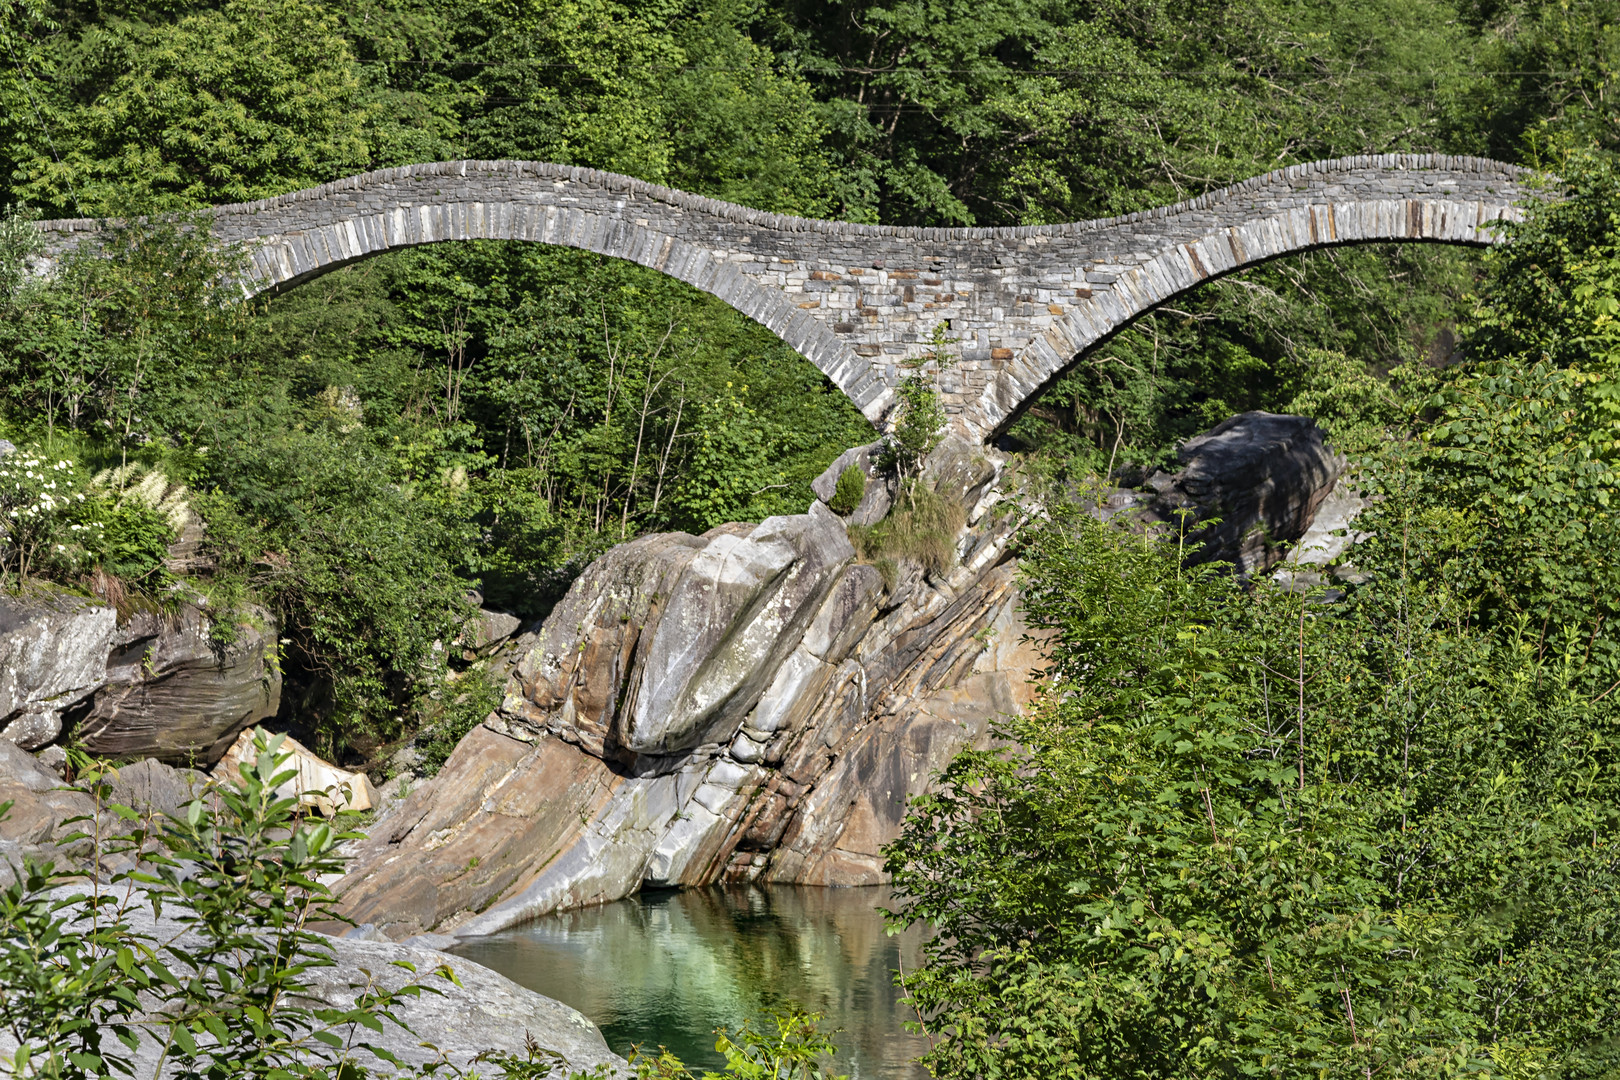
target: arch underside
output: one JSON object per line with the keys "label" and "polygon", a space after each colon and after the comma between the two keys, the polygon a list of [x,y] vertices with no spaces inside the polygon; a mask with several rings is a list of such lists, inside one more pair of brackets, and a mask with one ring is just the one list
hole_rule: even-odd
{"label": "arch underside", "polygon": [[[939,385],[953,428],[980,440],[997,434],[1081,355],[1144,313],[1216,277],[1283,256],[1336,245],[1379,242],[1491,243],[1495,221],[1516,216],[1525,172],[1487,160],[1428,155],[1385,155],[1293,166],[1169,207],[1108,220],[1039,227],[946,229],[851,225],[769,214],[593,170],[527,162],[448,162],[384,170],[258,202],[214,209],[214,237],[247,252],[246,294],[283,290],[374,254],[430,243],[477,239],[545,242],[636,262],[711,294],[766,327],[822,371],[875,424],[883,423],[899,380],[928,353],[932,328],[945,321],[960,340],[958,362]],[[101,227],[94,220],[39,223],[69,248]]]}
{"label": "arch underside", "polygon": [[1038,398],[1083,358],[1144,315],[1179,298],[1208,282],[1285,257],[1331,248],[1380,243],[1426,243],[1484,247],[1501,241],[1496,224],[1520,216],[1515,204],[1460,204],[1437,200],[1432,202],[1403,201],[1401,205],[1363,205],[1354,207],[1367,221],[1346,220],[1348,207],[1325,204],[1231,228],[1159,252],[1120,281],[1122,287],[1093,298],[1091,303],[1068,314],[1061,322],[1035,341],[1000,375],[980,401],[969,425],[986,440],[1004,433]]}
{"label": "arch underside", "polygon": [[[633,262],[665,274],[717,298],[770,330],[829,377],[859,408],[877,398],[883,389],[869,374],[865,364],[821,322],[805,314],[781,292],[764,287],[702,247],[644,226],[609,220],[588,220],[577,228],[560,228],[555,218],[523,212],[533,207],[499,208],[492,214],[481,206],[466,215],[458,235],[436,235],[424,215],[409,215],[424,227],[414,230],[386,227],[399,222],[377,219],[341,222],[303,240],[301,253],[288,243],[256,244],[247,253],[254,270],[244,284],[247,296],[278,293],[377,254],[435,243],[482,239],[537,242],[566,247]],[[335,241],[330,232],[342,230]]]}

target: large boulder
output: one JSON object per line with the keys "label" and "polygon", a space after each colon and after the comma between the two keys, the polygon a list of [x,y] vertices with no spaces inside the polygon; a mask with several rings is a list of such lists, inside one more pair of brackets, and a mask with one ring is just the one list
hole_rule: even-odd
{"label": "large boulder", "polygon": [[1112,502],[1167,533],[1178,529],[1185,511],[1191,562],[1227,562],[1241,575],[1259,574],[1276,563],[1306,532],[1346,463],[1327,445],[1324,434],[1312,418],[1253,411],[1229,418],[1208,432],[1188,440],[1177,452],[1182,467],[1173,474],[1159,472],[1147,479],[1145,499],[1118,492]]}
{"label": "large boulder", "polygon": [[587,567],[536,633],[524,635],[515,646],[521,654],[499,716],[490,722],[493,729],[528,743],[547,732],[577,743],[599,758],[624,753],[616,735],[625,728],[621,715],[645,637],[655,633],[669,594],[706,541],[683,533],[649,535],[614,547]]}
{"label": "large boulder", "polygon": [[796,644],[839,568],[855,556],[853,548],[837,517],[817,502],[808,514],[768,519],[743,536],[720,534],[699,552],[673,586],[660,621],[660,631],[650,639],[633,705],[627,714],[622,743],[635,752],[661,754],[690,750],[706,742],[729,740],[757,700],[774,668]]}
{"label": "large boulder", "polygon": [[54,741],[62,730],[62,712],[84,700],[105,683],[108,652],[116,631],[116,611],[84,598],[56,592],[43,592],[22,597],[0,596],[0,736],[31,751]]}
{"label": "large boulder", "polygon": [[177,611],[139,610],[117,629],[109,648],[102,651],[106,683],[96,693],[88,712],[75,727],[76,740],[90,753],[118,758],[152,757],[178,764],[207,766],[219,760],[244,728],[276,714],[280,704],[281,676],[276,660],[275,620],[263,608],[247,607],[227,644],[216,641],[210,614],[186,604]]}
{"label": "large boulder", "polygon": [[[755,881],[851,886],[884,881],[882,847],[898,835],[908,804],[962,748],[990,746],[997,718],[1027,706],[1041,690],[1042,650],[1022,621],[1011,541],[1028,513],[994,514],[1001,465],[993,451],[950,440],[927,459],[920,479],[963,511],[953,564],[930,569],[903,557],[885,571],[853,561],[843,524],[819,502],[805,515],[719,528],[701,537],[666,533],[619,546],[589,567],[537,633],[520,640],[522,656],[499,709],[462,741],[440,774],[382,817],[354,853],[342,894],[351,918],[389,936],[488,933],[555,910],[619,898],[644,887]],[[1187,444],[1181,470],[1143,491],[1114,491],[1098,512],[1131,515],[1141,527],[1162,531],[1178,506],[1191,508],[1205,552],[1253,573],[1306,531],[1341,465],[1307,419],[1248,413]],[[838,469],[871,460],[864,447],[817,479],[817,494],[829,496]]]}
{"label": "large boulder", "polygon": [[[86,792],[67,787],[57,774],[9,740],[0,739],[0,803],[11,803],[9,810],[0,822],[0,854],[4,861],[16,862],[18,857],[25,854],[54,859],[81,852],[82,844],[70,844],[65,850],[58,845],[87,823],[73,821],[77,818],[86,818],[95,811],[94,801]],[[9,878],[9,869],[0,865],[0,875]]]}
{"label": "large boulder", "polygon": [[514,688],[494,727],[523,740],[547,731],[641,771],[671,771],[664,762],[705,745],[728,743],[759,697],[775,668],[797,642],[838,572],[855,555],[840,521],[819,502],[807,514],[771,518],[756,526],[722,526],[698,538],[676,533],[645,537],[615,548],[587,568],[532,639],[524,640]]}
{"label": "large boulder", "polygon": [[[520,640],[523,652],[500,708],[462,741],[441,772],[380,818],[351,853],[351,872],[340,887],[348,917],[388,936],[487,933],[555,910],[616,899],[647,886],[692,886],[742,880],[852,884],[883,880],[878,848],[896,835],[908,796],[924,791],[935,771],[964,746],[987,744],[994,719],[1029,700],[1040,658],[1018,619],[1014,569],[1004,558],[1018,519],[985,517],[961,538],[959,562],[946,573],[909,575],[901,591],[887,587],[877,567],[855,563],[842,523],[819,503],[808,514],[716,529],[700,538],[670,533],[616,547],[587,569],[537,632]],[[946,497],[988,506],[996,465],[979,451],[955,447],[928,477]]]}

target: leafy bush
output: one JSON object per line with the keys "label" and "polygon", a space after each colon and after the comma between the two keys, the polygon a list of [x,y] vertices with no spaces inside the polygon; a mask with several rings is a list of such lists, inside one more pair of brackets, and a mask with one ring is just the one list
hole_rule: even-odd
{"label": "leafy bush", "polygon": [[850,465],[841,472],[837,479],[834,494],[829,506],[839,515],[846,515],[852,512],[859,504],[865,493],[867,482],[866,473],[857,465]]}
{"label": "leafy bush", "polygon": [[160,510],[138,502],[104,511],[104,527],[93,549],[96,560],[105,572],[151,591],[173,579],[165,568],[168,546],[175,539],[168,517]]}
{"label": "leafy bush", "polygon": [[44,454],[35,446],[0,456],[0,585],[6,574],[14,575],[18,587],[32,575],[51,571],[68,572],[83,558],[83,543],[100,532],[99,523],[86,523],[81,509],[85,499],[84,482],[74,462]]}
{"label": "leafy bush", "polygon": [[[1368,576],[1338,601],[1182,568],[1176,553],[1066,508],[1030,536],[1024,553],[1026,618],[1049,635],[1050,681],[1036,705],[1001,728],[1004,749],[963,754],[914,808],[889,856],[905,917],[937,926],[926,964],[906,985],[940,1037],[928,1059],[935,1076],[1481,1075],[1602,1079],[1620,1066],[1620,914],[1606,898],[1620,888],[1620,657],[1614,637],[1617,386],[1620,382],[1620,187],[1608,166],[1572,165],[1564,202],[1531,209],[1493,265],[1465,364],[1434,373],[1404,372],[1407,439],[1363,434],[1362,490],[1371,497],[1354,561]],[[1324,402],[1390,404],[1364,384],[1318,390]]]}
{"label": "leafy bush", "polygon": [[889,431],[885,438],[885,465],[895,469],[903,482],[915,476],[925,458],[941,441],[948,419],[941,398],[938,384],[939,376],[954,363],[946,349],[958,339],[948,338],[945,322],[940,322],[934,327],[930,341],[930,349],[917,359],[906,364],[911,370],[900,379],[896,387],[896,401]]}
{"label": "leafy bush", "polygon": [[425,703],[423,709],[425,716],[414,744],[420,755],[417,771],[430,778],[438,773],[463,737],[500,705],[504,688],[491,678],[485,663],[479,662],[470,667],[442,691],[449,699],[440,709],[429,709]]}
{"label": "leafy bush", "polygon": [[[418,983],[394,993],[363,987],[350,1009],[318,1007],[302,995],[311,968],[332,965],[330,939],[307,928],[314,921],[336,918],[331,895],[320,879],[341,869],[334,844],[350,835],[301,818],[298,801],[274,792],[295,774],[278,751],[281,739],[258,738],[258,762],[188,806],[182,819],[143,820],[127,807],[116,806],[83,825],[97,831],[81,835],[103,857],[137,861],[104,883],[28,859],[0,895],[0,1018],[19,1041],[10,1072],[19,1077],[84,1077],[128,1074],[141,1038],[155,1041],[174,1076],[344,1075],[346,1063],[378,1059],[338,1034],[357,1022],[376,1028],[397,1001],[423,991]],[[135,929],[133,910],[148,905],[185,926],[189,937],[160,941]],[[94,785],[105,775],[87,766],[80,780]],[[102,832],[115,819],[129,824],[128,832]]]}
{"label": "leafy bush", "polygon": [[1339,607],[1263,584],[1247,592],[1229,577],[1183,571],[1175,552],[1073,512],[1032,537],[1025,557],[1027,618],[1051,635],[1051,680],[1037,704],[999,729],[1000,750],[965,753],[946,769],[935,792],[917,801],[889,855],[904,918],[936,926],[924,966],[905,985],[937,1037],[926,1062],[936,1077],[1279,1076],[1500,1072],[1498,1057],[1529,1060],[1526,1076],[1608,1077],[1620,1061],[1610,1035],[1620,1024],[1620,914],[1605,898],[1620,886],[1620,708],[1602,694],[1578,627],[1553,628],[1541,648],[1536,625],[1499,636],[1478,624],[1457,592],[1416,588],[1401,564],[1424,561],[1444,577],[1460,558],[1443,531],[1408,521],[1387,493],[1372,524],[1386,540],[1356,556],[1374,579]]}
{"label": "leafy bush", "polygon": [[[849,1080],[832,1072],[829,1066],[836,1049],[831,1039],[819,1027],[820,1015],[790,1009],[773,1017],[772,1030],[760,1031],[746,1020],[735,1033],[723,1028],[717,1031],[716,1048],[727,1060],[726,1074],[744,1080]],[[695,1075],[675,1057],[661,1048],[657,1054],[632,1056],[632,1063],[637,1066],[638,1080],[696,1080]],[[718,1080],[718,1074],[706,1072],[703,1080]]]}

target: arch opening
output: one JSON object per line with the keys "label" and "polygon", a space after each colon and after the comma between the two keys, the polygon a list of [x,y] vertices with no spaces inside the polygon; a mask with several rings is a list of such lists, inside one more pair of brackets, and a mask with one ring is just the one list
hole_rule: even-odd
{"label": "arch opening", "polygon": [[1366,241],[1309,248],[1226,270],[1134,313],[1076,354],[1003,422],[994,437],[1003,448],[1041,448],[1086,462],[1099,473],[1113,464],[1125,477],[1173,464],[1175,446],[1234,414],[1255,410],[1313,415],[1339,433],[1334,444],[1353,452],[1380,421],[1388,372],[1403,364],[1445,364],[1454,352],[1457,329],[1470,312],[1468,297],[1480,274],[1480,243]]}

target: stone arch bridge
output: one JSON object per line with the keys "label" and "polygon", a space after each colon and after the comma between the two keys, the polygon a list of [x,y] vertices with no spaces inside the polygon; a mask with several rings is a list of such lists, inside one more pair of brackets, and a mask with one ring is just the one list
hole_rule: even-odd
{"label": "stone arch bridge", "polygon": [[[1358,156],[1292,166],[1177,204],[1121,217],[1045,227],[935,228],[856,225],[771,214],[592,169],[516,161],[456,161],[381,170],[256,202],[216,207],[209,214],[216,239],[246,249],[248,294],[284,289],[375,253],[432,242],[478,239],[522,240],[575,247],[647,265],[713,294],[764,325],[822,370],[876,424],[889,412],[904,361],[922,356],[936,324],[946,320],[960,361],[940,379],[947,409],[959,434],[985,440],[1004,428],[1079,355],[1147,311],[1211,278],[1276,257],[1331,245],[1386,241],[1426,241],[1481,245],[1495,240],[1494,222],[1518,216],[1514,205],[1526,196],[1527,171],[1486,159],[1435,155]],[[81,219],[42,222],[48,257],[93,236],[101,222]]]}

